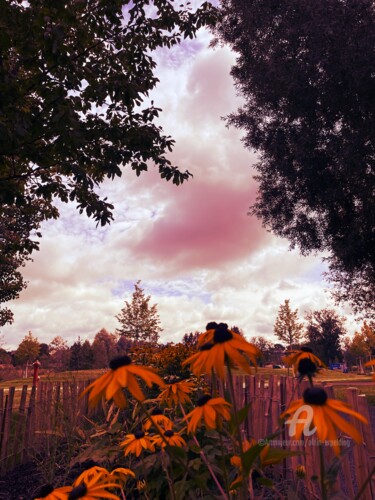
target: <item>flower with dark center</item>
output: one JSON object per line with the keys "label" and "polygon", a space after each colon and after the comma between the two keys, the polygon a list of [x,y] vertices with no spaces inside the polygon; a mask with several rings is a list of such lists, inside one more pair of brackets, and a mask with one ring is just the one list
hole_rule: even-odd
{"label": "flower with dark center", "polygon": [[206,327],[206,331],[213,330],[217,328],[218,324],[215,322],[211,322],[207,323]]}
{"label": "flower with dark center", "polygon": [[187,380],[182,381],[177,382],[167,385],[166,387],[160,394],[158,398],[161,403],[166,403],[171,407],[180,403],[183,404],[186,402],[191,402],[189,395],[195,388],[195,384],[191,381]]}
{"label": "flower with dark center", "polygon": [[198,401],[198,406],[185,416],[184,421],[188,421],[187,429],[188,433],[195,433],[198,426],[201,425],[203,420],[207,429],[214,429],[221,426],[223,420],[230,420],[230,414],[229,409],[232,405],[224,400],[222,397],[212,398],[208,395],[203,395]]}
{"label": "flower with dark center", "polygon": [[286,422],[289,426],[289,434],[292,439],[299,440],[305,429],[315,430],[318,439],[322,442],[329,441],[328,445],[332,448],[337,456],[340,452],[337,431],[341,431],[350,436],[359,444],[362,440],[360,432],[339,414],[342,413],[352,416],[366,425],[368,421],[362,415],[355,411],[347,404],[337,400],[329,398],[326,392],[323,388],[314,386],[306,389],[303,393],[302,399],[297,400],[291,403],[288,409],[280,415],[280,418],[290,417]]}
{"label": "flower with dark center", "polygon": [[55,489],[52,485],[48,484],[42,486],[37,493],[33,498],[33,500],[65,500],[68,498],[68,494],[72,491],[72,486],[66,486]]}
{"label": "flower with dark center", "polygon": [[303,393],[303,399],[306,404],[310,405],[314,405],[323,406],[326,402],[328,398],[328,396],[326,392],[323,388],[319,387],[311,387],[306,389]]}
{"label": "flower with dark center", "polygon": [[173,422],[159,410],[158,408],[159,412],[155,414],[151,411],[151,418],[147,418],[144,423],[144,429],[148,431],[153,426],[157,428],[158,432],[162,432],[163,430],[167,430],[172,428],[173,424]]}
{"label": "flower with dark center", "polygon": [[112,359],[109,364],[110,369],[115,370],[122,367],[123,366],[127,366],[131,364],[132,362],[131,358],[129,356],[125,355],[121,356],[119,356]]}
{"label": "flower with dark center", "polygon": [[121,408],[126,407],[126,400],[122,389],[126,387],[137,401],[143,401],[145,397],[136,378],[137,377],[141,378],[150,388],[154,384],[164,387],[164,383],[160,377],[150,368],[145,367],[132,364],[131,360],[127,355],[113,358],[110,363],[110,370],[88,386],[82,394],[89,392],[89,402],[91,406],[95,406],[103,397],[107,400],[113,399],[117,406]]}
{"label": "flower with dark center", "polygon": [[305,376],[307,376],[311,381],[311,378],[315,375],[317,371],[317,367],[315,363],[308,358],[304,358],[299,361],[298,366],[298,371],[300,380],[301,379]]}
{"label": "flower with dark center", "polygon": [[148,434],[142,431],[137,431],[133,434],[127,434],[124,440],[119,445],[124,448],[125,457],[130,454],[134,454],[138,458],[143,450],[148,450],[154,453],[155,449],[154,445]]}
{"label": "flower with dark center", "polygon": [[[200,348],[199,352],[195,353],[183,362],[183,366],[189,364],[192,371],[195,375],[199,376],[205,373],[210,375],[213,369],[218,374],[221,379],[225,379],[225,365],[232,367],[237,366],[247,373],[251,374],[250,361],[255,367],[257,364],[257,358],[261,356],[260,350],[255,346],[246,341],[243,336],[229,329],[226,323],[220,323],[216,328],[203,334],[205,342],[198,341]],[[203,346],[208,344],[210,346],[202,349]]]}
{"label": "flower with dark center", "polygon": [[[92,500],[99,499],[97,500],[108,499],[119,500],[118,496],[108,491],[107,488],[109,489],[118,487],[118,483],[112,480],[107,470],[99,467],[94,467],[92,471],[84,471],[86,472],[91,472],[85,476],[87,477],[82,482],[82,475],[74,482],[72,490],[69,495],[68,500]],[[104,469],[105,473],[102,473]]]}
{"label": "flower with dark center", "polygon": [[212,397],[208,394],[205,394],[199,398],[197,402],[197,406],[202,406],[206,404],[211,398]]}
{"label": "flower with dark center", "polygon": [[208,342],[199,347],[199,351],[209,351],[214,345],[214,343],[210,342]]}
{"label": "flower with dark center", "polygon": [[295,372],[298,371],[299,362],[304,359],[308,359],[315,364],[317,368],[325,367],[324,363],[316,356],[315,356],[310,348],[304,345],[300,350],[290,351],[289,355],[282,358],[282,361],[288,366],[293,368]]}
{"label": "flower with dark center", "polygon": [[86,468],[78,477],[75,481],[76,486],[82,483],[88,482],[92,479],[94,478],[98,478],[100,476],[105,477],[109,475],[108,470],[98,465],[94,465]]}
{"label": "flower with dark center", "polygon": [[213,337],[214,343],[221,343],[226,342],[232,339],[233,335],[231,331],[227,329],[229,327],[225,324],[222,323],[218,325],[218,326],[215,330],[214,336]]}
{"label": "flower with dark center", "polygon": [[87,493],[87,488],[85,484],[83,483],[74,488],[70,493],[68,497],[68,500],[77,500],[83,498]]}
{"label": "flower with dark center", "polygon": [[108,480],[117,484],[123,488],[125,485],[129,477],[133,478],[134,480],[135,476],[135,473],[131,470],[127,468],[122,467],[118,467],[114,469],[113,469],[111,473],[109,473]]}
{"label": "flower with dark center", "polygon": [[172,430],[168,430],[164,432],[164,436],[163,437],[160,435],[156,435],[153,439],[153,443],[157,446],[159,446],[163,451],[166,446],[174,446],[183,447],[187,446],[185,440],[181,437],[179,433],[176,433]]}

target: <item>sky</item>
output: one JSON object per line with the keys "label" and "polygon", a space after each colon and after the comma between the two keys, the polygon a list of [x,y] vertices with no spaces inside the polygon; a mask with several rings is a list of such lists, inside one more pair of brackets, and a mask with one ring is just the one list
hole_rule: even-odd
{"label": "sky", "polygon": [[150,304],[157,304],[163,330],[161,342],[178,342],[186,332],[204,331],[208,321],[225,322],[240,327],[247,338],[261,335],[274,342],[273,328],[279,307],[288,298],[293,310],[298,309],[301,321],[307,311],[333,307],[348,319],[346,324],[349,334],[359,328],[348,307],[336,308],[330,298],[322,273],[326,270],[319,256],[301,257],[296,250],[290,252],[288,242],[269,233],[256,218],[248,215],[249,207],[255,200],[257,187],[252,166],[258,159],[255,153],[245,149],[241,141],[241,131],[227,127],[222,117],[237,109],[241,102],[235,91],[229,71],[236,58],[228,48],[209,48],[210,35],[202,29],[196,40],[190,40],[170,51],[160,51],[157,55],[159,84],[151,97],[163,111],[159,120],[166,133],[176,140],[174,151],[167,157],[182,170],[188,169],[195,176],[179,187],[160,179],[155,167],[137,178],[132,171],[125,169],[122,177],[104,183],[99,192],[115,205],[115,221],[109,226],[98,228],[93,220],[79,214],[74,205],[60,205],[60,220],[43,223],[40,250],[34,254],[34,261],[27,264],[23,272],[29,287],[22,292],[19,299],[7,304],[14,312],[15,321],[1,330],[5,349],[14,349],[30,330],[42,342],[48,343],[59,334],[71,344],[79,338],[92,340],[101,327],[113,332],[120,326],[115,316],[120,313],[125,300],[131,300],[135,281],[140,280],[146,295],[151,295]]}

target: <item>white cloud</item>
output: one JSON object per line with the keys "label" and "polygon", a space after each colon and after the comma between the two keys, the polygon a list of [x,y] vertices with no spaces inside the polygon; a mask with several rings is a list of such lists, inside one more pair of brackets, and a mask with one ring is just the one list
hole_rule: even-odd
{"label": "white cloud", "polygon": [[154,169],[138,178],[127,168],[121,178],[104,184],[100,192],[115,204],[115,222],[105,228],[96,228],[94,222],[77,213],[74,206],[61,205],[61,219],[44,224],[40,251],[24,269],[29,285],[18,300],[10,305],[15,314],[15,324],[3,328],[7,347],[16,347],[30,329],[42,342],[49,342],[58,334],[71,343],[80,335],[82,339],[91,338],[103,327],[113,331],[118,325],[115,315],[119,313],[125,299],[130,300],[132,284],[140,278],[146,291],[157,304],[164,331],[161,339],[179,341],[184,333],[203,329],[208,321],[223,321],[243,328],[247,336],[262,335],[272,336],[273,326],[279,305],[288,297],[293,308],[298,308],[302,316],[306,310],[330,306],[320,275],[324,268],[317,257],[302,258],[295,252],[288,252],[286,243],[272,236],[261,228],[260,222],[246,215],[249,206],[254,199],[255,187],[250,166],[257,157],[243,148],[238,130],[226,128],[220,117],[236,109],[238,105],[229,72],[234,56],[226,49],[209,50],[207,33],[202,32],[199,40],[170,52],[161,52],[156,55],[162,65],[157,72],[161,82],[153,96],[156,105],[163,108],[160,121],[166,132],[176,138],[176,146],[169,158],[183,169],[187,168],[195,175],[188,183],[178,187],[161,180]]}

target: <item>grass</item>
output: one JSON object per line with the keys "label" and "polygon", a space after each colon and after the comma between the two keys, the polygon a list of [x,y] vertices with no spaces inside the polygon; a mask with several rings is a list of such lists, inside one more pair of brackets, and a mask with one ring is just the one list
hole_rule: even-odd
{"label": "grass", "polygon": [[[40,380],[43,381],[61,382],[68,381],[74,381],[94,379],[106,371],[102,369],[97,369],[95,370],[74,371],[58,372],[51,372],[41,375]],[[10,387],[22,388],[23,385],[32,385],[33,377],[19,379],[9,380],[0,382],[0,388],[8,389]]]}
{"label": "grass", "polygon": [[[359,375],[355,373],[349,373],[345,374],[339,371],[334,370],[322,369],[316,377],[316,382],[332,382],[335,387],[335,382],[339,384],[334,388],[335,396],[339,399],[345,400],[346,387],[358,387],[361,392],[366,395],[370,405],[375,405],[375,384],[366,384],[362,385],[361,382],[370,382],[372,379],[370,374],[363,375]],[[106,371],[103,369],[97,369],[95,370],[71,371],[52,373],[52,372],[43,374],[40,379],[42,381],[51,381],[55,382],[74,381],[94,379]],[[28,385],[30,389],[32,385],[32,377],[25,379],[17,379],[0,382],[0,389],[4,388],[6,394],[9,387],[16,387],[15,402],[17,406],[17,401],[20,396],[20,390],[23,385]],[[288,369],[281,369],[265,368],[259,367],[257,373],[268,379],[270,375],[288,375]],[[289,374],[292,375],[292,369]]]}
{"label": "grass", "polygon": [[[339,381],[340,383],[346,381],[350,382],[363,381],[371,381],[371,375],[359,375],[355,373],[343,373],[337,370],[321,369],[319,373],[316,377],[317,381],[331,382]],[[288,375],[288,370],[285,368],[278,369],[268,368],[264,368],[260,367],[259,367],[256,372],[264,376],[267,380],[270,375]],[[292,369],[289,370],[289,375],[292,375]]]}

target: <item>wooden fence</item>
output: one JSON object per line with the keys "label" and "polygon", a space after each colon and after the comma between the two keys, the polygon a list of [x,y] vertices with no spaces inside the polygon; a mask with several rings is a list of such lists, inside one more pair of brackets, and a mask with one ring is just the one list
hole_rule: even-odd
{"label": "wooden fence", "polygon": [[80,397],[81,392],[89,385],[90,381],[80,381],[76,382],[39,382],[37,387],[32,387],[25,385],[21,387],[10,387],[9,390],[0,389],[0,477],[16,465],[24,463],[32,459],[36,452],[41,450],[57,436],[63,436],[80,428],[85,417],[100,413],[101,408],[96,409],[88,408],[88,396]]}
{"label": "wooden fence", "polygon": [[[59,383],[47,382],[39,382],[38,387],[28,388],[27,384],[20,388],[11,387],[8,391],[0,390],[0,475],[2,476],[17,464],[24,463],[31,459],[36,451],[45,445],[45,437],[63,431],[65,425],[71,429],[79,427],[86,416],[93,416],[93,412],[101,412],[100,407],[95,410],[88,408],[88,397],[79,398],[80,393],[88,386],[89,381],[80,381],[76,383],[68,382]],[[251,404],[247,418],[242,425],[243,435],[260,440],[280,429],[279,414],[286,409],[291,401],[301,397],[303,390],[308,386],[304,383],[300,384],[292,377],[280,376],[270,376],[267,380],[260,375],[235,377],[236,400],[238,408]],[[348,448],[342,460],[342,465],[336,486],[337,490],[342,492],[349,498],[353,498],[375,464],[375,448],[374,431],[371,424],[369,407],[366,398],[355,388],[348,388],[347,399],[352,408],[367,418],[370,422],[368,426],[354,422],[363,437],[363,444],[357,446],[349,436],[341,436],[342,442]],[[282,465],[273,466],[273,475],[275,479],[289,482],[296,486],[296,470],[298,465],[303,465],[306,470],[306,481],[299,481],[301,491],[309,498],[321,498],[319,484],[310,477],[319,475],[319,449],[316,436],[304,437],[303,443],[291,441],[284,427],[273,440],[273,446],[303,452],[303,454],[286,459]],[[375,484],[370,482],[360,500],[372,500],[375,496]],[[325,454],[328,461],[334,457],[332,450],[326,449]],[[332,397],[334,388],[330,385],[325,385],[326,392]],[[228,389],[224,386],[219,387],[222,392]]]}
{"label": "wooden fence", "polygon": [[[270,441],[275,447],[301,452],[298,456],[290,457],[284,461],[282,465],[273,466],[273,478],[289,481],[293,485],[299,484],[301,488],[301,497],[303,492],[307,498],[321,498],[319,482],[310,478],[319,476],[320,470],[320,463],[319,448],[315,434],[309,437],[303,437],[297,442],[290,437],[286,428],[280,429],[279,420],[279,415],[288,408],[291,401],[302,398],[303,391],[310,385],[306,382],[299,384],[295,378],[283,376],[270,376],[268,380],[260,375],[235,377],[236,402],[239,409],[250,403],[247,420],[242,424],[242,432],[244,436],[261,440],[273,434],[278,428],[281,432]],[[344,497],[353,499],[375,465],[375,448],[374,429],[371,424],[370,409],[365,395],[361,394],[358,389],[353,387],[346,390],[347,401],[352,408],[368,419],[368,426],[353,418],[349,419],[359,431],[362,437],[363,444],[358,445],[348,436],[344,435],[340,436],[341,443],[346,451],[341,459],[341,469],[334,487],[337,493],[341,492]],[[373,500],[375,496],[375,482],[371,481],[361,495],[361,500]],[[296,480],[296,470],[298,465],[304,465],[306,472],[306,482]],[[334,457],[333,449],[324,446],[325,463],[330,463]],[[329,397],[334,397],[333,386],[326,383],[322,383]],[[229,389],[225,385],[220,388],[221,393]],[[294,498],[300,498],[299,494]]]}

